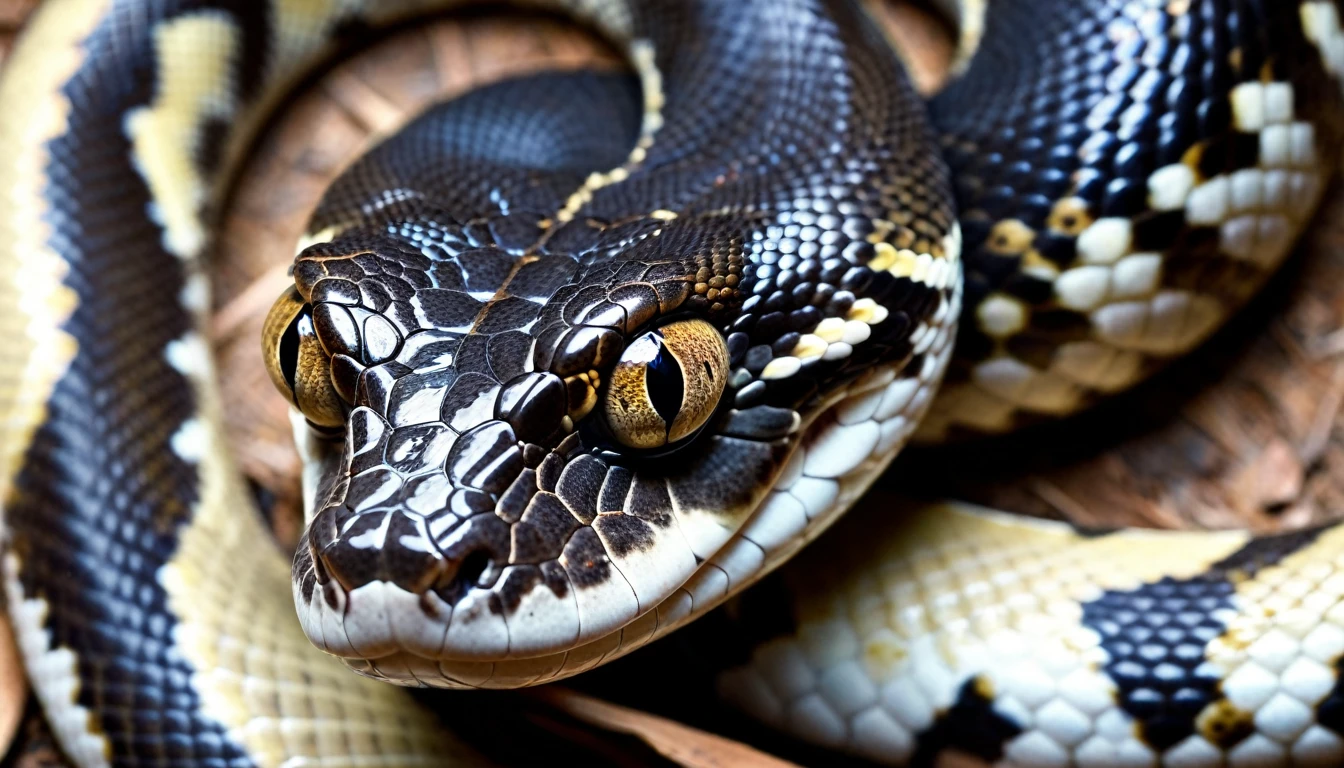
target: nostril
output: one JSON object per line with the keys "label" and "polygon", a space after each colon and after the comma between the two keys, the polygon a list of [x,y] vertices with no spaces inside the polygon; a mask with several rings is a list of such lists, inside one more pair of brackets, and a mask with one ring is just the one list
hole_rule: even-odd
{"label": "nostril", "polygon": [[454,604],[474,586],[478,584],[482,576],[489,567],[491,560],[488,550],[481,548],[470,551],[461,561],[456,569],[447,568],[434,588],[435,592],[449,604]]}
{"label": "nostril", "polygon": [[490,563],[489,553],[482,548],[469,553],[460,566],[457,578],[466,584],[473,585],[479,582],[480,578]]}

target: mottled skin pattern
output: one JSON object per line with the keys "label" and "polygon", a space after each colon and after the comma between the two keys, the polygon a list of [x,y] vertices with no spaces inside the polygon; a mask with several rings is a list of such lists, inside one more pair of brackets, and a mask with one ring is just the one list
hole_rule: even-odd
{"label": "mottled skin pattern", "polygon": [[[616,131],[615,140],[565,148],[562,138],[521,145],[429,115],[373,152],[335,184],[312,224],[323,240],[300,254],[293,269],[299,298],[283,297],[278,306],[296,338],[307,319],[326,353],[338,409],[284,382],[305,375],[303,358],[280,347],[277,379],[312,423],[346,429],[344,460],[327,481],[295,561],[296,598],[310,638],[368,675],[437,686],[475,684],[460,664],[555,655],[611,633],[666,599],[752,515],[836,385],[877,363],[912,361],[916,331],[932,317],[949,284],[895,270],[896,248],[943,258],[952,223],[942,166],[918,149],[927,133],[904,82],[889,82],[898,67],[886,44],[854,8],[650,5],[640,7],[634,36],[652,40],[659,81],[652,141]],[[706,320],[726,347],[726,387],[707,421],[684,438],[646,449],[630,448],[603,415],[613,369],[633,339],[670,321]],[[488,123],[523,105],[499,98],[473,101]],[[664,376],[690,387],[686,368],[709,364],[690,355]],[[596,113],[583,122],[609,134],[621,124]],[[604,588],[624,590],[627,605],[600,597]],[[683,406],[680,390],[666,407],[668,424]],[[745,50],[736,36],[749,27],[756,42]],[[420,627],[390,627],[381,611]],[[635,152],[624,166],[611,147]],[[678,44],[684,35],[698,38],[694,50]],[[512,684],[496,672],[491,685]]]}
{"label": "mottled skin pattern", "polygon": [[[984,39],[964,76],[932,101],[932,115],[953,171],[965,242],[966,308],[948,381],[922,428],[932,440],[1002,431],[1042,418],[1066,415],[1141,379],[1215,330],[1279,265],[1313,214],[1321,191],[1334,175],[1344,118],[1340,92],[1344,47],[1336,2],[1073,2],[1042,15],[1034,4],[995,0],[980,25]],[[911,508],[903,519],[864,518],[787,569],[794,629],[754,650],[749,662],[722,677],[722,692],[753,715],[800,737],[891,765],[927,765],[951,749],[1003,766],[1335,766],[1344,764],[1344,636],[1339,524],[1256,540],[1242,533],[1091,533],[954,505]]]}
{"label": "mottled skin pattern", "polygon": [[[308,532],[290,570],[264,536],[225,452],[202,320],[210,304],[202,263],[217,193],[268,107],[343,34],[442,4],[66,0],[43,9],[5,74],[0,97],[25,106],[1,117],[0,295],[5,589],[25,657],[63,747],[83,765],[441,764],[475,759],[396,689],[355,678],[305,644],[309,639],[365,675],[409,685],[516,687],[577,674],[684,624],[781,563],[849,506],[909,436],[942,375],[961,302],[961,232],[953,216],[953,187],[929,127],[885,42],[850,1],[556,0],[626,50],[640,83],[587,75],[516,82],[434,112],[353,168],[326,199],[263,341],[273,379],[330,445]],[[1344,40],[1334,2],[1066,2],[1049,10],[1004,0],[983,23],[967,3],[964,40],[986,39],[967,76],[935,103],[973,250],[965,378],[930,426],[1007,429],[1021,410],[1058,415],[1138,378],[1149,361],[1196,344],[1280,261],[1313,206],[1334,152]],[[872,581],[860,580],[858,609],[799,632],[812,656],[783,653],[737,691],[756,712],[803,735],[895,763],[959,747],[1020,764],[1338,763],[1336,663],[1344,645],[1329,599],[1338,532],[1259,546],[1238,537],[1101,537],[1092,549],[1068,532],[948,512],[945,525],[898,536],[916,549],[874,556],[892,569],[941,547],[972,572],[966,597],[922,600],[962,574],[911,590],[923,564],[896,581],[898,612],[869,612]],[[1033,569],[1031,589],[1004,587],[1022,567],[1057,557],[1076,570]],[[875,636],[863,669],[844,622],[856,617]],[[1191,654],[1201,640],[1211,666],[1156,662],[1158,654]],[[640,386],[611,387],[617,371],[643,371]],[[1281,564],[1247,566],[1281,543]]]}
{"label": "mottled skin pattern", "polygon": [[[177,2],[58,0],[40,9],[3,74],[3,133],[0,275],[2,473],[5,591],[28,668],[62,747],[82,766],[437,765],[478,760],[397,688],[362,679],[311,647],[302,632],[364,673],[408,684],[516,686],[577,673],[687,622],[787,558],[846,509],[909,436],[948,360],[960,289],[959,246],[946,171],[893,52],[852,2],[556,2],[626,50],[641,82],[591,76],[512,83],[438,110],[352,170],[327,197],[282,307],[298,308],[266,336],[275,379],[337,450],[310,531],[293,564],[296,623],[287,566],[266,535],[226,452],[204,323],[210,304],[204,261],[219,193],[267,111],[346,34],[435,9],[445,3]],[[631,452],[598,417],[616,361],[649,368],[649,403],[676,441]],[[708,391],[712,402],[675,430],[681,407]],[[641,338],[662,344],[667,355],[627,360]]]}
{"label": "mottled skin pattern", "polygon": [[955,750],[1004,766],[1338,766],[1344,758],[1344,691],[1338,669],[1344,649],[1344,580],[1339,576],[1344,528],[1336,525],[1255,539],[1242,532],[1078,532],[1065,525],[951,504],[903,508],[880,524],[854,516],[784,570],[794,628],[754,649],[749,662],[726,673],[720,682],[723,695],[755,716],[805,739],[891,765],[930,764],[942,751]]}
{"label": "mottled skin pattern", "polygon": [[1101,0],[1062,4],[1041,15],[1030,2],[991,2],[982,43],[967,72],[931,101],[931,112],[955,180],[966,259],[966,313],[959,330],[956,359],[923,433],[930,440],[993,433],[1084,409],[1102,396],[1127,388],[1202,341],[1255,292],[1282,261],[1311,216],[1344,137],[1338,69],[1314,19],[1334,9],[1331,2],[1208,0],[1170,4]]}

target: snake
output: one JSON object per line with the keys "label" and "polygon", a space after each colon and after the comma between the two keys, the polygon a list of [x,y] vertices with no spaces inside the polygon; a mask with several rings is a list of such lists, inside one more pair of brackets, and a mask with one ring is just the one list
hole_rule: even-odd
{"label": "snake", "polygon": [[[956,81],[926,104],[906,80],[898,54],[858,3],[846,0],[555,0],[527,2],[587,25],[623,53],[634,74],[552,73],[504,82],[432,108],[353,163],[322,197],[261,336],[265,369],[292,409],[305,471],[306,528],[292,557],[271,540],[227,451],[207,331],[211,234],[247,147],[303,79],[362,39],[456,4],[431,0],[49,0],[26,26],[3,73],[0,164],[0,411],[5,597],[25,666],[62,749],[80,766],[452,765],[485,760],[406,688],[516,688],[565,679],[620,657],[696,619],[787,562],[850,508],[907,442],[997,432],[1080,410],[1141,380],[1212,333],[1281,263],[1318,204],[1342,138],[1340,6],[1325,0],[1000,0],[939,3],[960,31]],[[1341,535],[1333,527],[1256,540],[1241,533],[1091,533],[955,505],[847,517],[859,541],[837,535],[791,564],[797,627],[721,678],[726,697],[797,736],[897,765],[956,749],[1012,765],[1338,764],[1344,745],[1335,664],[1344,648],[1329,588]]]}

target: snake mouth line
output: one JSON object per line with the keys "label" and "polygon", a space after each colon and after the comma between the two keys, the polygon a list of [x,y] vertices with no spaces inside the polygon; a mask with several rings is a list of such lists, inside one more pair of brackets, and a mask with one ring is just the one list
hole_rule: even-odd
{"label": "snake mouth line", "polygon": [[[348,591],[332,578],[304,592],[303,584],[315,585],[319,563],[305,544],[296,558],[294,595],[301,624],[311,641],[361,674],[406,685],[445,687],[517,687],[564,678],[629,652],[699,616],[768,572],[821,532],[856,499],[902,447],[928,405],[950,357],[960,292],[943,296],[938,312],[917,333],[914,354],[907,360],[870,369],[826,399],[793,428],[797,437],[770,485],[731,529],[722,530],[719,547],[701,557],[691,551],[686,539],[696,522],[684,516],[646,548],[624,550],[593,534],[591,527],[579,528],[570,541],[586,538],[598,547],[586,551],[587,564],[605,564],[608,578],[579,581],[569,546],[558,561],[541,565],[538,575],[520,580],[518,566],[504,566],[493,588],[468,588],[451,604],[432,591],[417,593],[386,580],[374,580]],[[459,571],[480,569],[485,564],[468,556],[458,565]],[[517,595],[508,590],[520,583],[528,587]]]}

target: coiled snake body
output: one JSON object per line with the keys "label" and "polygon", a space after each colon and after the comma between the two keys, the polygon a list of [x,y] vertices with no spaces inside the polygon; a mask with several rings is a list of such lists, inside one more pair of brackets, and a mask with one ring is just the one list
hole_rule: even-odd
{"label": "coiled snake body", "polygon": [[[935,133],[888,46],[859,8],[847,1],[721,2],[574,0],[553,3],[620,45],[639,76],[639,95],[619,76],[543,76],[501,85],[434,109],[352,167],[327,194],[263,337],[269,373],[309,426],[312,517],[290,568],[266,538],[221,445],[218,398],[200,322],[210,302],[202,259],[221,188],[268,108],[346,34],[447,6],[447,2],[162,2],[59,0],[40,10],[3,75],[3,157],[0,238],[5,586],[23,654],[63,746],[81,765],[441,764],[475,759],[396,688],[352,675],[310,642],[369,679],[438,687],[517,687],[568,677],[626,653],[700,615],[786,560],[850,506],[916,429],[952,356],[965,261],[967,306],[948,394],[933,406],[927,433],[1012,427],[1021,414],[1063,414],[1130,383],[1208,334],[1281,260],[1315,205],[1339,140],[1344,41],[1333,2],[1101,2],[958,6],[970,68],[932,107]],[[1305,714],[1237,697],[1228,665],[1178,664],[1130,682],[1130,656],[1205,651],[1192,640],[1114,640],[1129,616],[1157,616],[1146,582],[1263,584],[1266,572],[1329,574],[1333,531],[1250,544],[1226,536],[1073,538],[958,511],[945,513],[949,533],[897,532],[902,547],[970,547],[974,572],[1005,579],[1029,553],[1076,558],[1098,542],[1142,542],[1143,568],[1117,555],[1069,586],[1049,622],[1006,622],[1022,635],[1092,646],[1045,687],[1111,703],[1071,715],[1000,680],[986,653],[955,645],[984,628],[978,596],[940,625],[891,609],[887,627],[863,606],[800,638],[807,652],[767,650],[725,685],[752,710],[808,736],[895,763],[957,747],[1022,764],[1189,764],[1241,754],[1317,759],[1335,749],[1332,669],[1294,666]],[[1287,616],[1214,586],[1190,598],[1198,627],[1280,626]],[[894,584],[921,616],[962,599]],[[1332,626],[1327,606],[1297,616],[1300,638]],[[977,596],[986,593],[947,555],[951,582]],[[1070,574],[1046,568],[1031,589],[1057,591]],[[881,569],[909,559],[882,551]]]}

